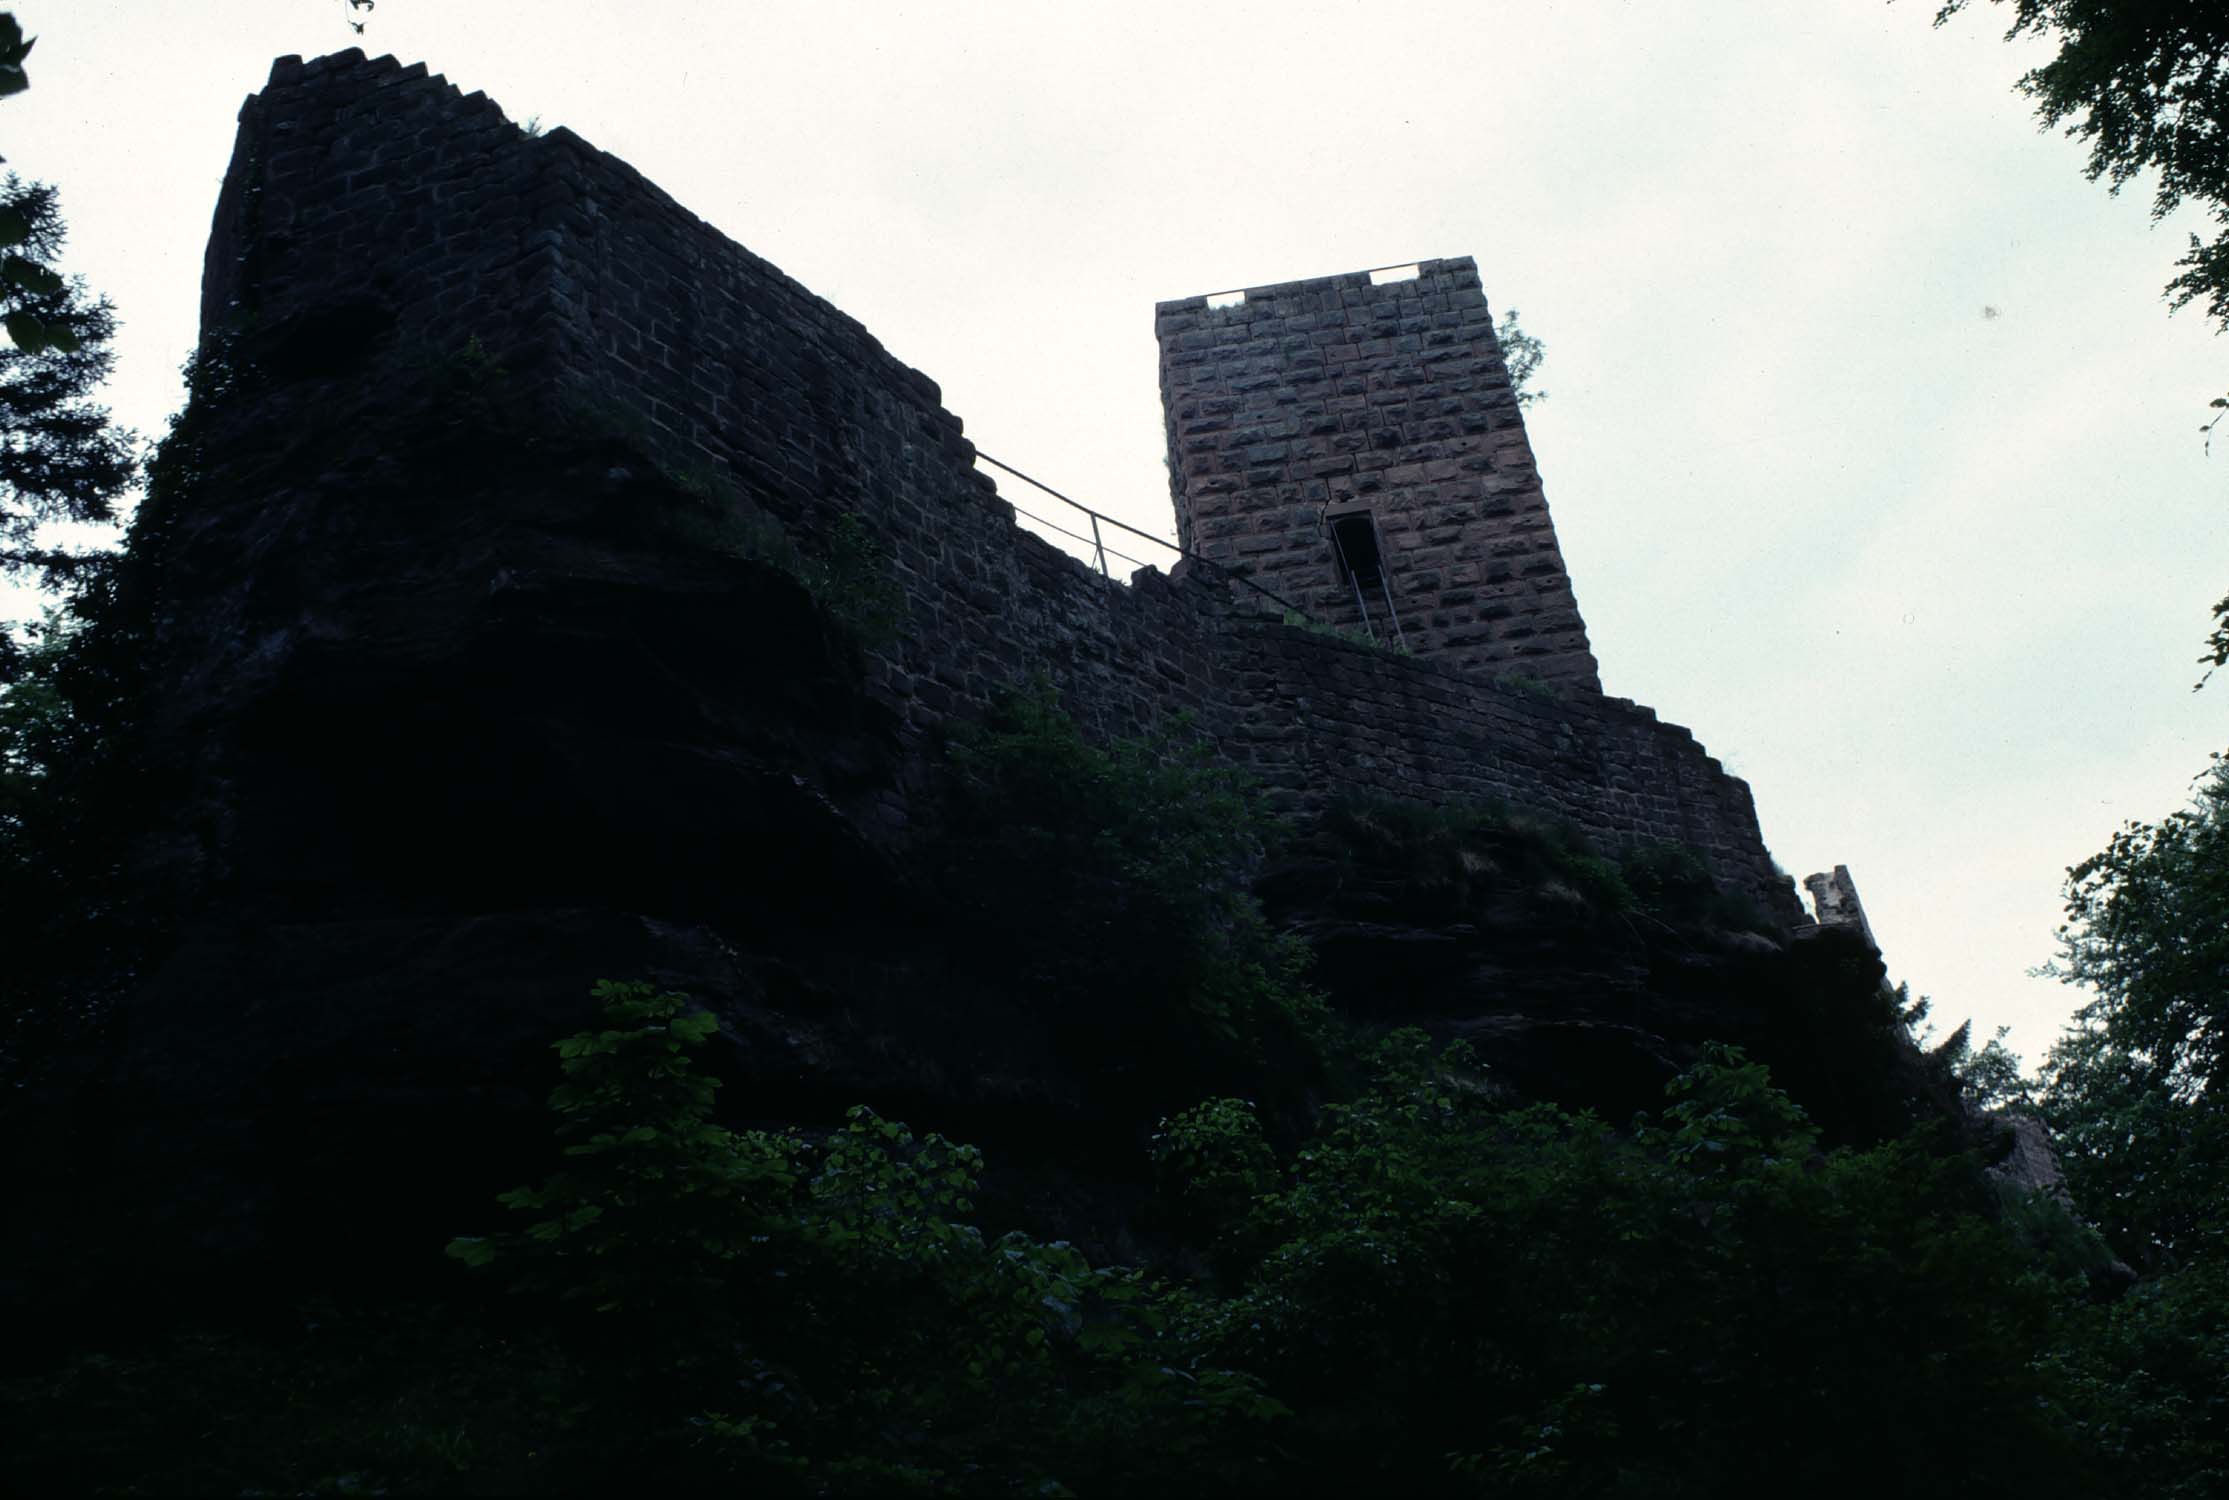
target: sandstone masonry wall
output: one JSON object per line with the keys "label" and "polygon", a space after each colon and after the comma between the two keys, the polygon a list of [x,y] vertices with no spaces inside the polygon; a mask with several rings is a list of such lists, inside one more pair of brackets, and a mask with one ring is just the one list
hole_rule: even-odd
{"label": "sandstone masonry wall", "polygon": [[1379,282],[1360,272],[1247,289],[1224,297],[1194,297],[1158,304],[1156,325],[1173,494],[1182,544],[1248,575],[1319,620],[1387,633],[1383,598],[1365,588],[1360,599],[1336,556],[1326,516],[1364,504],[1372,511],[1400,636],[1413,651],[1483,673],[1508,672],[1599,689],[1599,679],[1475,263],[1468,258],[1422,261],[1412,278]]}
{"label": "sandstone masonry wall", "polygon": [[1343,792],[1377,793],[1432,803],[1495,800],[1568,818],[1605,849],[1659,841],[1686,845],[1704,855],[1716,872],[1792,925],[1802,916],[1788,877],[1777,870],[1761,843],[1750,788],[1722,768],[1686,730],[1629,701],[1575,688],[1552,689],[1485,680],[1429,659],[1409,658],[1291,627],[1261,626],[1247,633],[1234,686],[1235,720],[1225,734],[1225,750],[1267,784],[1286,806],[1312,812]]}
{"label": "sandstone masonry wall", "polygon": [[[264,92],[248,100],[212,235],[204,283],[204,334],[241,322],[297,332],[308,360],[337,337],[372,340],[393,359],[476,345],[547,397],[560,420],[625,423],[676,469],[698,471],[737,508],[769,513],[810,542],[852,515],[888,546],[907,615],[894,640],[873,652],[871,686],[916,743],[947,718],[976,714],[1003,688],[1045,673],[1090,732],[1127,735],[1167,725],[1177,712],[1296,809],[1350,788],[1434,801],[1491,796],[1568,815],[1609,846],[1664,839],[1689,844],[1792,922],[1801,910],[1764,852],[1748,792],[1683,731],[1597,691],[1574,605],[1566,627],[1548,620],[1569,584],[1519,567],[1534,635],[1494,634],[1482,661],[1566,678],[1561,697],[1541,698],[1460,670],[1465,649],[1415,661],[1276,623],[1250,597],[1191,565],[1116,585],[1017,527],[931,380],[893,359],[863,327],[691,214],[631,168],[562,128],[530,139],[481,96],[354,50],[311,62],[281,58]],[[1521,425],[1489,420],[1475,433],[1459,411],[1442,443],[1519,518],[1541,508]],[[1466,410],[1507,400],[1478,367],[1483,302],[1456,310],[1479,389],[1456,392]],[[1534,558],[1554,555],[1553,533],[1514,521],[1507,536]],[[1417,511],[1422,548],[1462,503],[1450,489],[1442,511]],[[1492,560],[1448,558],[1449,577],[1474,564],[1483,580]],[[1355,356],[1380,363],[1417,352],[1392,347]],[[1384,471],[1356,456],[1354,486]],[[1552,657],[1525,642],[1563,641]]]}
{"label": "sandstone masonry wall", "polygon": [[307,63],[281,58],[264,92],[246,102],[204,269],[204,334],[244,321],[300,332],[289,343],[372,336],[406,363],[473,343],[520,379],[547,391],[556,419],[621,427],[681,471],[780,521],[809,545],[848,514],[862,518],[891,553],[908,614],[895,639],[876,653],[877,686],[916,734],[951,713],[981,710],[1000,688],[1049,672],[1086,726],[1101,734],[1140,733],[1184,709],[1208,719],[1219,655],[1207,643],[1223,612],[1210,584],[1151,575],[1134,589],[1108,581],[1017,526],[929,378],[893,359],[864,327],[694,216],[629,166],[562,128],[529,138],[488,101],[388,58],[368,62],[355,49]]}
{"label": "sandstone masonry wall", "polygon": [[407,352],[457,347],[469,336],[515,363],[531,362],[551,323],[549,288],[559,248],[535,192],[541,180],[519,157],[520,132],[484,94],[465,95],[417,65],[405,69],[388,58],[367,65],[354,50],[305,64],[297,57],[278,60],[264,92],[246,101],[205,257],[201,321],[205,336],[248,321],[295,327],[306,359],[346,339],[386,338]]}

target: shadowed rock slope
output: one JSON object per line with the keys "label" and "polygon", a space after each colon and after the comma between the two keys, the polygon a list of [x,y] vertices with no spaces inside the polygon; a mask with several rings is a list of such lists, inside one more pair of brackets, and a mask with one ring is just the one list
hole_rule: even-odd
{"label": "shadowed rock slope", "polygon": [[[723,1108],[736,1120],[827,1125],[856,1102],[983,1146],[997,1174],[989,1213],[1123,1257],[1155,1253],[1143,1146],[1159,1116],[1218,1092],[1253,1095],[1289,1130],[1336,1081],[1327,1062],[1275,1041],[1220,1051],[1171,1044],[1150,996],[1083,1002],[1016,957],[1039,914],[971,904],[937,854],[947,768],[938,744],[909,750],[868,689],[852,591],[870,587],[661,469],[631,440],[561,416],[473,361],[438,361],[366,398],[361,374],[298,366],[282,329],[235,345],[173,441],[105,630],[135,642],[143,672],[128,724],[137,825],[122,856],[120,909],[138,943],[99,1038],[34,1075],[14,1112],[28,1202],[9,1280],[18,1298],[123,1274],[145,1289],[205,1278],[446,1274],[438,1249],[547,1150],[551,1040],[590,1021],[595,979],[646,977],[696,995],[722,1019]],[[1255,877],[1274,924],[1306,940],[1333,1008],[1361,1027],[1413,1024],[1470,1041],[1514,1091],[1622,1115],[1659,1101],[1662,1083],[1712,1039],[1749,1046],[1837,1139],[1878,1139],[1948,1106],[1879,999],[1879,958],[1845,932],[1821,931],[1791,945],[1675,856],[1613,864],[1521,812],[1444,814],[1347,804],[1282,839]]]}

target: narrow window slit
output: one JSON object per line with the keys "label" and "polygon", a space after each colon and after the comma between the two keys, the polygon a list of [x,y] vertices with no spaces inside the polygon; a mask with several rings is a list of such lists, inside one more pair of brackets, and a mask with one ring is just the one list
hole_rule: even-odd
{"label": "narrow window slit", "polygon": [[1375,591],[1385,625],[1389,626],[1393,644],[1408,649],[1371,509],[1366,504],[1325,511],[1323,519],[1331,537],[1341,579],[1351,588],[1364,631],[1374,640],[1384,639],[1367,596]]}

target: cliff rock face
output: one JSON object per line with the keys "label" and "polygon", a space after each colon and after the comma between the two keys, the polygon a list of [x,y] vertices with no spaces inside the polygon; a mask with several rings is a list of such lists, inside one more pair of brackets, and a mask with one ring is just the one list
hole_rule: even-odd
{"label": "cliff rock face", "polygon": [[[1349,1015],[1467,1040],[1495,1075],[1524,1097],[1595,1110],[1614,1121],[1662,1105],[1664,1086],[1711,1042],[1735,1044],[1770,1064],[1775,1076],[1836,1141],[1875,1140],[1901,1133],[1929,1113],[1947,1116],[1956,1094],[1927,1073],[1879,994],[1884,971],[1877,950],[1850,927],[1809,927],[1793,939],[1766,935],[1756,915],[1676,868],[1652,887],[1649,865],[1628,866],[1641,900],[1589,859],[1565,859],[1521,818],[1450,826],[1384,805],[1340,808],[1297,840],[1260,885],[1273,916],[1310,943],[1317,980]],[[1592,882],[1612,879],[1610,898]]]}
{"label": "cliff rock face", "polygon": [[[154,795],[124,874],[151,947],[118,1013],[111,1065],[48,1124],[17,1292],[71,1269],[424,1266],[543,1159],[552,1039],[590,1022],[593,981],[642,977],[693,993],[723,1020],[724,1107],[737,1119],[827,1124],[856,1102],[981,1145],[1002,1173],[993,1212],[1119,1248],[1145,1189],[1144,1141],[1159,1115],[1210,1094],[1282,1087],[1274,1057],[1218,1075],[1115,1016],[1080,1014],[1015,971],[994,931],[956,925],[933,863],[947,733],[1035,675],[1097,736],[1175,726],[1256,775],[1301,832],[1260,878],[1272,918],[1313,945],[1320,985],[1349,1014],[1467,1037],[1516,1090],[1619,1113],[1646,1106],[1707,1039],[1750,1045],[1834,1134],[1873,1138],[1938,1107],[1881,1012],[1878,955],[1848,931],[1809,929],[1758,839],[1746,788],[1648,710],[1588,692],[1526,693],[1257,618],[1204,572],[1115,586],[1014,529],[933,389],[852,324],[566,131],[535,140],[422,71],[347,55],[281,65],[247,110],[211,249],[201,389],[139,527],[120,605],[146,643],[137,750]],[[1360,794],[1415,804],[1498,799],[1619,848],[1686,845],[1685,892],[1735,905],[1674,910],[1594,900],[1539,868],[1523,831],[1465,835],[1452,874],[1417,874],[1402,836],[1337,820]]]}

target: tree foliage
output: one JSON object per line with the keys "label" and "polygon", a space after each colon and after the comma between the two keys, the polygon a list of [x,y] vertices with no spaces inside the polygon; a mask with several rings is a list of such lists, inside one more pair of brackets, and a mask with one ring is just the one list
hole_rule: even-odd
{"label": "tree foliage", "polygon": [[[95,558],[39,544],[38,529],[51,522],[106,523],[114,518],[114,504],[136,475],[135,440],[110,424],[108,411],[90,398],[113,369],[114,313],[108,301],[91,297],[79,278],[66,277],[56,268],[66,236],[54,188],[10,175],[0,189],[0,320],[9,342],[0,352],[0,581],[28,574],[40,583],[78,583]],[[12,13],[0,12],[0,98],[29,87],[25,62],[33,46]],[[0,627],[0,684],[13,680],[22,667],[22,649],[12,632]]]}
{"label": "tree foliage", "polygon": [[288,1341],[200,1335],[155,1352],[87,1356],[51,1376],[0,1387],[22,1441],[5,1476],[31,1489],[467,1492],[737,1484],[776,1494],[1376,1493],[1682,1497],[1798,1490],[2055,1498],[2110,1492],[2199,1497],[2220,1479],[2229,1304],[2216,1280],[2189,1274],[2102,1309],[2019,1232],[2036,1204],[2003,1204],[1971,1161],[1916,1140],[1822,1153],[1815,1127],[1758,1064],[1714,1047],[1630,1126],[1508,1098],[1468,1051],[1409,1030],[1382,1039],[1368,1082],[1294,1145],[1272,1146],[1243,1100],[1214,1099],[1165,1120],[1153,1150],[1163,1197],[1217,1247],[1210,1275],[1174,1284],[975,1220],[979,1153],[857,1108],[834,1130],[734,1128],[713,1118],[717,1084],[695,1067],[718,1022],[684,996],[633,983],[601,985],[599,1024],[558,1042],[560,1168],[501,1197],[524,1227],[453,1243],[451,1255],[514,1288],[509,1314],[384,1318],[379,1340],[305,1332]]}
{"label": "tree foliage", "polygon": [[2054,1360],[2099,1449],[2126,1474],[2128,1492],[2191,1498],[2221,1494],[2229,1475],[2229,1176],[2229,762],[2217,757],[2190,806],[2156,823],[2130,823],[2101,852],[2069,871],[2059,975],[2092,993],[2046,1061],[2040,1100],[2053,1129],[2073,1196],[2122,1258],[2150,1274],[2121,1304],[2094,1311],[2062,1340]]}
{"label": "tree foliage", "polygon": [[2065,1155],[2070,1185],[2122,1255],[2134,1264],[2175,1265],[2218,1250],[2229,1216],[2229,1002],[2229,762],[2217,757],[2190,806],[2154,824],[2132,822],[2114,835],[2107,848],[2069,871],[2061,957],[2052,972],[2093,993],[2046,1062],[2043,1099]]}
{"label": "tree foliage", "polygon": [[35,40],[24,38],[19,24],[12,13],[0,12],[0,98],[21,92],[28,88],[29,82],[25,64]]}
{"label": "tree foliage", "polygon": [[996,950],[1000,969],[1074,1018],[1098,1017],[1108,1023],[1088,1044],[1107,1055],[1164,1051],[1173,1037],[1224,1057],[1294,1056],[1314,1050],[1325,1016],[1322,1001],[1301,982],[1308,954],[1301,942],[1271,929],[1251,888],[1276,829],[1250,786],[1181,726],[1162,736],[1093,744],[1043,687],[1009,697],[951,748],[956,792],[938,855],[943,888]]}
{"label": "tree foliage", "polygon": [[621,1380],[598,1396],[604,1417],[661,1447],[664,1472],[735,1476],[810,1493],[1067,1493],[1058,1476],[1084,1470],[1120,1486],[1236,1475],[1219,1454],[1249,1454],[1225,1429],[1275,1420],[1282,1412],[1250,1376],[1198,1363],[1166,1331],[1183,1320],[1184,1296],[1122,1268],[1097,1268],[1071,1247],[1015,1232],[992,1238],[970,1223],[981,1153],[855,1107],[835,1132],[732,1130],[711,1117],[717,1083],[691,1065],[718,1022],[685,997],[640,982],[599,984],[602,1026],[556,1043],[564,1079],[551,1097],[569,1166],[500,1200],[534,1220],[524,1232],[455,1240],[448,1253],[474,1267],[509,1268],[520,1290],[591,1309],[611,1335],[595,1342]]}
{"label": "tree foliage", "polygon": [[1546,398],[1547,391],[1532,388],[1531,384],[1545,360],[1545,344],[1520,326],[1518,309],[1511,307],[1503,316],[1496,329],[1496,334],[1502,348],[1513,388],[1520,408],[1527,407]]}
{"label": "tree foliage", "polygon": [[112,597],[110,579],[102,578],[69,610],[53,609],[33,627],[13,664],[14,680],[0,688],[0,907],[8,936],[8,961],[0,982],[0,1078],[15,1089],[52,1065],[87,1065],[89,1039],[102,1020],[113,987],[134,963],[140,931],[124,914],[130,902],[116,871],[124,841],[138,825],[147,783],[128,759],[124,701],[141,675],[136,644],[102,617]]}
{"label": "tree foliage", "polygon": [[[2007,40],[2031,35],[2057,42],[2058,54],[2023,77],[2019,88],[2033,100],[2044,128],[2060,127],[2089,146],[2088,176],[2118,189],[2147,170],[2158,173],[2151,211],[2156,221],[2189,202],[2203,207],[2216,228],[2210,241],[2193,234],[2179,274],[2166,289],[2174,306],[2202,300],[2218,326],[2229,331],[2229,10],[2185,0],[1993,0],[2014,7]],[[1935,18],[1939,25],[1967,8],[1971,0],[1946,0]]]}
{"label": "tree foliage", "polygon": [[[7,202],[0,204],[0,322],[16,347],[32,354],[51,347],[69,351],[81,336],[67,321],[51,323],[34,303],[64,290],[61,280],[38,250],[38,224],[16,202],[16,185],[11,177]],[[0,98],[25,91],[30,84],[24,64],[36,41],[24,37],[13,14],[0,11]]]}
{"label": "tree foliage", "polygon": [[1228,1239],[1246,1250],[1228,1296],[1208,1305],[1206,1338],[1222,1359],[1253,1372],[1302,1419],[1290,1440],[1305,1469],[1353,1492],[1667,1496],[1773,1492],[1796,1486],[1934,1494],[1954,1472],[1968,1493],[2055,1493],[2045,1469],[2054,1448],[2031,1355],[2045,1341],[2052,1291],[1987,1216],[1969,1165],[1912,1143],[1820,1155],[1815,1128],[1755,1062],[1719,1047],[1672,1084],[1664,1108],[1622,1130],[1590,1115],[1509,1102],[1461,1046],[1442,1050],[1410,1031],[1385,1039],[1375,1083],[1355,1101],[1333,1107]]}
{"label": "tree foliage", "polygon": [[81,280],[53,273],[65,236],[55,189],[9,176],[0,192],[0,232],[20,228],[24,256],[46,275],[35,287],[11,285],[6,322],[15,345],[0,349],[0,571],[66,582],[90,564],[90,557],[40,544],[39,529],[51,522],[106,523],[114,520],[116,501],[137,474],[136,450],[130,436],[116,428],[92,395],[113,369],[115,318],[109,302],[89,295]]}
{"label": "tree foliage", "polygon": [[660,1435],[659,1472],[725,1472],[817,1493],[1291,1492],[1711,1495],[1862,1479],[1896,1493],[2049,1494],[2075,1492],[2044,1366],[2054,1284],[1988,1216],[1973,1164],[1911,1143],[1820,1156],[1816,1129],[1759,1064],[1719,1047],[1672,1084],[1663,1110],[1628,1127],[1506,1099],[1467,1050],[1401,1031],[1378,1046],[1371,1082],[1286,1155],[1274,1151],[1244,1101],[1215,1099],[1164,1121],[1153,1150],[1164,1194],[1221,1241],[1213,1283],[1172,1287],[1014,1232],[992,1240],[970,1224],[979,1154],[858,1109],[832,1134],[730,1130],[711,1119],[712,1084],[689,1065],[717,1025],[683,996],[607,983],[602,1026],[557,1044],[566,1080],[552,1096],[569,1165],[539,1186],[502,1195],[531,1228],[453,1244],[451,1254],[612,1322],[625,1395],[600,1394],[605,1421]]}

